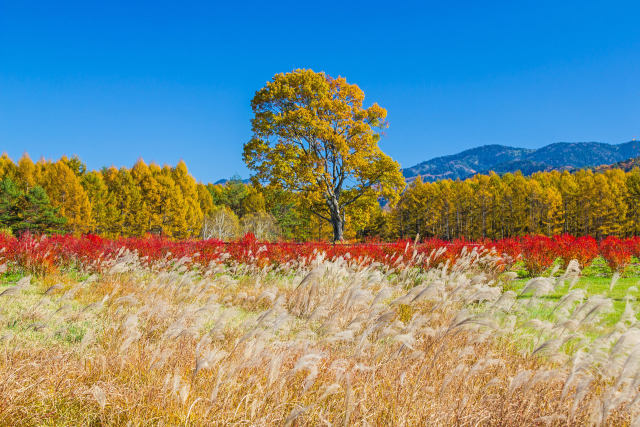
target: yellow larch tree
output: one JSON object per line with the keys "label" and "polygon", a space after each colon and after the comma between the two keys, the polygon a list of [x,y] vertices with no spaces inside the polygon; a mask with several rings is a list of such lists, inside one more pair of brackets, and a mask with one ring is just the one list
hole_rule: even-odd
{"label": "yellow larch tree", "polygon": [[110,210],[114,205],[113,201],[109,193],[108,188],[105,184],[101,173],[96,171],[90,171],[82,176],[81,183],[87,194],[92,208],[91,222],[89,231],[95,234],[101,234],[108,235],[109,226],[108,219],[114,215]]}
{"label": "yellow larch tree", "polygon": [[173,178],[176,185],[182,195],[185,212],[184,211],[185,228],[178,233],[177,237],[185,238],[190,237],[197,236],[200,232],[202,226],[203,214],[200,205],[196,181],[189,173],[185,162],[181,160],[173,170]]}
{"label": "yellow larch tree", "polygon": [[475,238],[486,238],[491,230],[491,222],[493,202],[493,198],[490,191],[489,180],[489,176],[485,175],[477,175],[470,179],[469,181],[473,190],[474,198],[474,204],[476,209],[475,216],[476,220],[474,221],[476,228]]}
{"label": "yellow larch tree", "polygon": [[113,205],[109,210],[111,214],[107,220],[109,227],[109,232],[116,235],[135,236],[143,235],[146,231],[147,218],[142,199],[140,189],[136,184],[129,170],[125,168],[117,169],[114,167],[110,167],[103,172],[104,181],[109,190],[109,197]]}
{"label": "yellow larch tree", "polygon": [[184,199],[180,187],[174,182],[172,169],[168,166],[161,168],[153,163],[150,168],[155,179],[160,189],[161,205],[162,207],[160,213],[161,225],[159,231],[160,234],[174,238],[179,238],[183,236],[187,233],[188,227],[186,219],[186,210],[184,204]]}
{"label": "yellow larch tree", "polygon": [[606,190],[599,186],[600,193],[597,199],[602,203],[603,217],[601,220],[600,232],[602,236],[611,235],[624,235],[627,227],[627,212],[628,208],[625,202],[628,198],[625,172],[620,169],[611,169],[602,174],[596,174],[596,187],[606,182]]}
{"label": "yellow larch tree", "polygon": [[595,234],[598,227],[597,221],[595,218],[596,211],[595,204],[595,198],[598,191],[595,185],[593,172],[590,170],[580,170],[575,173],[576,190],[576,211],[575,215],[576,229],[576,234],[586,235]]}
{"label": "yellow larch tree", "polygon": [[13,161],[9,157],[5,151],[0,157],[0,179],[8,178],[12,179],[16,177],[17,172],[17,168]]}
{"label": "yellow larch tree", "polygon": [[145,225],[141,225],[145,232],[157,233],[162,228],[162,190],[160,185],[155,178],[150,167],[140,158],[135,164],[131,170],[131,174],[135,182],[139,189],[141,196],[141,208],[145,211],[143,215],[139,216],[139,221],[145,221]]}
{"label": "yellow larch tree", "polygon": [[204,216],[209,216],[213,213],[214,207],[213,199],[210,192],[204,184],[198,182],[197,189],[198,199],[201,211]]}
{"label": "yellow larch tree", "polygon": [[37,185],[37,181],[36,166],[27,153],[25,153],[19,160],[17,166],[17,177],[21,186],[27,191]]}
{"label": "yellow larch tree", "polygon": [[59,214],[67,219],[66,227],[74,234],[84,233],[88,232],[91,226],[91,205],[86,192],[81,184],[79,179],[63,160],[59,160],[56,162],[43,163],[43,171],[42,180],[39,184],[44,188],[52,204],[59,209]]}
{"label": "yellow larch tree", "polygon": [[564,171],[559,178],[557,185],[562,198],[564,217],[563,232],[565,233],[578,234],[578,195],[579,189],[575,176],[567,171]]}
{"label": "yellow larch tree", "polygon": [[624,233],[627,235],[640,235],[640,169],[636,166],[631,172],[627,174],[627,198],[626,205],[630,207],[627,211],[627,228]]}

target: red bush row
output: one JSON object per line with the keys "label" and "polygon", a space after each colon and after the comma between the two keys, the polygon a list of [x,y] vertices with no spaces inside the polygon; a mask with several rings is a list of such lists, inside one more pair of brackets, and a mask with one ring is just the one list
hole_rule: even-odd
{"label": "red bush row", "polygon": [[551,266],[559,258],[565,268],[571,260],[576,259],[582,268],[587,267],[597,256],[602,256],[612,270],[622,272],[629,264],[634,256],[640,259],[640,236],[623,239],[612,236],[607,237],[599,242],[591,236],[576,237],[564,234],[551,237],[543,236],[527,236],[511,239],[505,239],[494,242],[495,247],[501,252],[514,256],[519,253],[527,271],[533,275],[540,274]]}
{"label": "red bush row", "polygon": [[[538,275],[551,266],[556,259],[560,258],[565,266],[572,259],[577,259],[583,268],[600,254],[614,270],[622,270],[630,262],[632,255],[640,257],[640,238],[619,239],[611,236],[598,243],[593,237],[576,237],[565,235],[551,237],[541,236],[528,236],[490,241],[471,242],[462,240],[448,241],[429,239],[416,243],[408,240],[386,243],[331,244],[326,242],[308,242],[304,243],[282,242],[277,243],[259,242],[250,234],[237,241],[227,243],[216,240],[187,240],[175,241],[158,237],[107,239],[92,235],[77,237],[70,235],[36,236],[25,234],[18,238],[0,235],[0,264],[7,262],[36,273],[50,272],[61,267],[77,266],[84,269],[100,269],[104,260],[113,259],[124,248],[136,252],[146,263],[165,259],[189,257],[189,261],[206,265],[212,262],[226,262],[231,261],[249,263],[260,266],[285,264],[290,262],[307,263],[319,253],[325,253],[328,258],[344,257],[364,263],[378,262],[386,265],[407,264],[416,262],[436,264],[444,262],[454,263],[465,248],[476,246],[492,247],[499,253],[505,255],[505,265],[521,257],[529,273]],[[447,248],[436,257],[428,257],[433,251],[443,247]]]}
{"label": "red bush row", "polygon": [[[189,261],[207,265],[212,262],[224,262],[231,261],[254,264],[259,266],[290,263],[308,263],[320,253],[324,253],[328,258],[345,257],[365,263],[377,262],[389,265],[408,261],[412,258],[414,249],[419,253],[428,255],[432,250],[445,246],[446,242],[433,239],[415,245],[410,241],[400,241],[392,243],[332,244],[325,242],[310,242],[304,243],[284,242],[274,243],[258,241],[250,234],[235,242],[224,242],[217,240],[185,240],[175,241],[159,237],[108,239],[93,235],[78,237],[70,235],[35,236],[25,234],[17,238],[0,235],[0,264],[7,262],[36,273],[50,272],[60,267],[77,266],[84,269],[101,269],[104,260],[113,259],[125,248],[131,251],[135,251],[142,260],[148,262],[188,257]],[[454,260],[464,245],[450,245],[449,250],[438,258],[438,263],[448,259]]]}

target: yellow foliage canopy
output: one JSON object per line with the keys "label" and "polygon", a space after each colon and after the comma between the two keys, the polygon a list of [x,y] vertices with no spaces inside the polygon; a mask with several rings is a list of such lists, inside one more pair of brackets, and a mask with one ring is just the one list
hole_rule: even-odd
{"label": "yellow foliage canopy", "polygon": [[348,83],[343,77],[333,78],[323,73],[302,69],[284,74],[278,74],[255,94],[251,104],[254,115],[252,122],[253,138],[244,146],[244,159],[248,166],[256,172],[254,179],[298,194],[307,209],[319,217],[333,224],[334,240],[342,240],[346,209],[361,199],[375,203],[378,196],[394,201],[405,184],[399,165],[383,152],[378,145],[380,137],[379,129],[385,126],[386,110],[375,103],[366,109],[363,105],[364,93],[357,85]]}

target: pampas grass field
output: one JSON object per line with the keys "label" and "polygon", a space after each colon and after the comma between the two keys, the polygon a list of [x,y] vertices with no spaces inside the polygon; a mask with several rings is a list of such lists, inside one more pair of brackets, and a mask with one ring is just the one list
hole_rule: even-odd
{"label": "pampas grass field", "polygon": [[586,292],[577,261],[544,277],[518,281],[515,273],[502,271],[501,256],[478,247],[463,253],[455,262],[434,266],[409,259],[389,266],[341,257],[326,260],[321,253],[309,264],[290,263],[274,267],[240,263],[196,265],[183,258],[143,263],[134,252],[120,251],[99,274],[77,271],[36,276],[6,275],[0,289],[0,425],[522,425],[640,425],[640,327],[636,317],[638,289],[628,283],[621,292],[615,276],[599,293]]}

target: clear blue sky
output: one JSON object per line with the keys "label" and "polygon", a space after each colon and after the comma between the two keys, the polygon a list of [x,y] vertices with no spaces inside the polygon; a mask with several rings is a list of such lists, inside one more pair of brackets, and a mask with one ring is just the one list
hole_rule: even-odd
{"label": "clear blue sky", "polygon": [[490,143],[535,147],[558,141],[600,141],[618,143],[640,136],[640,3],[608,1],[394,2],[267,2],[110,1],[52,2],[0,0],[0,148],[16,160],[26,151],[34,158],[57,158],[63,154],[77,154],[91,167],[132,165],[137,158],[172,164],[183,158],[198,180],[209,182],[235,174],[250,175],[241,158],[242,145],[250,136],[250,98],[276,73],[303,67],[344,76],[364,89],[367,102],[376,102],[388,109],[389,126],[381,144],[384,150],[406,167],[432,157]]}

